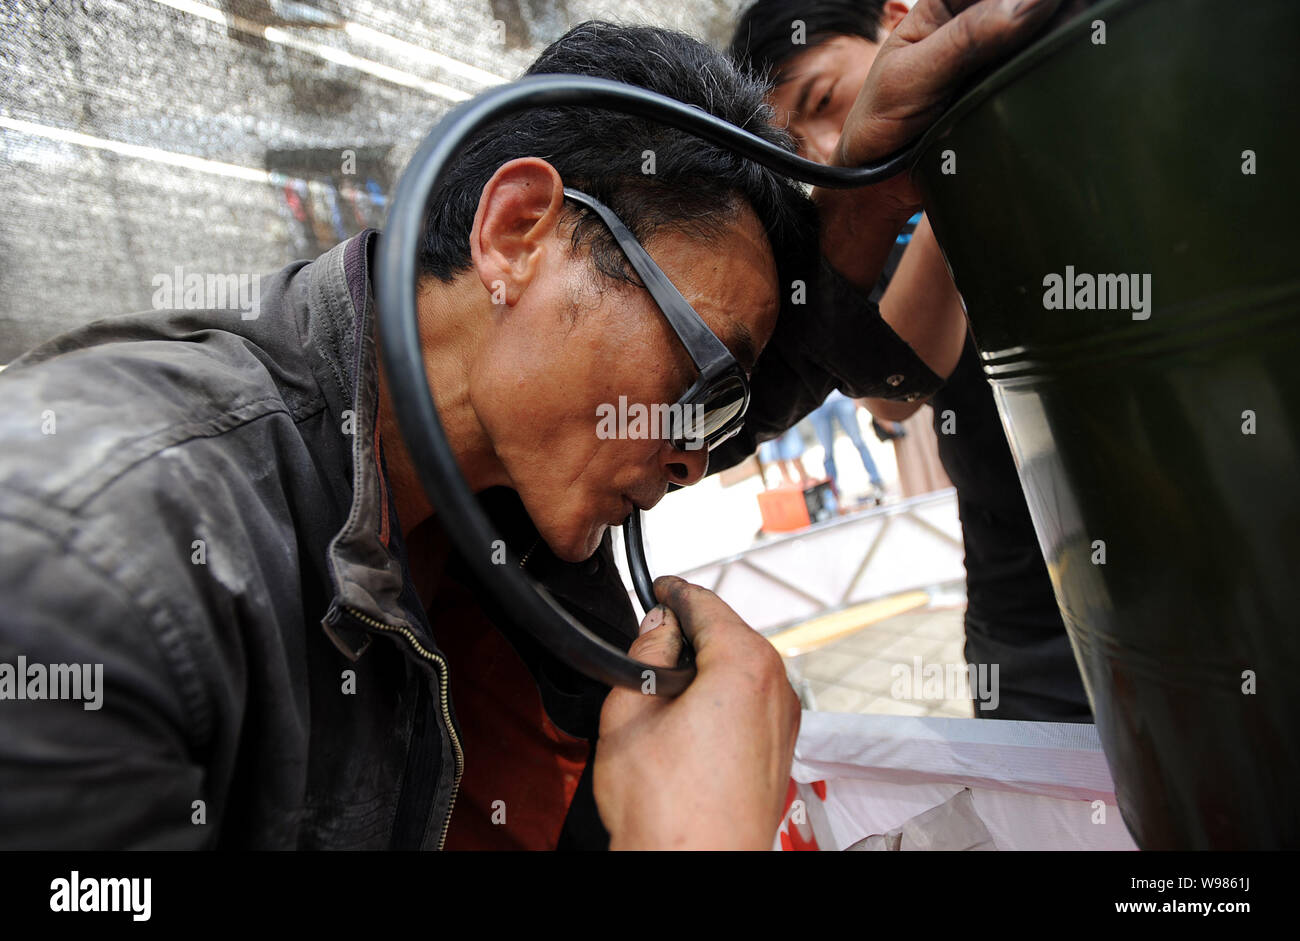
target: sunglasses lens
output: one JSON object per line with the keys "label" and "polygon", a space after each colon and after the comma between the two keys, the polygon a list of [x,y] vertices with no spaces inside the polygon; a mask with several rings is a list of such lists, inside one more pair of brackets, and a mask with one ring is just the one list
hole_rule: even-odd
{"label": "sunglasses lens", "polygon": [[687,408],[685,433],[677,436],[674,445],[682,450],[700,450],[702,446],[711,449],[730,437],[740,428],[747,405],[747,397],[744,383],[737,377],[731,376],[723,379],[706,389],[702,397]]}

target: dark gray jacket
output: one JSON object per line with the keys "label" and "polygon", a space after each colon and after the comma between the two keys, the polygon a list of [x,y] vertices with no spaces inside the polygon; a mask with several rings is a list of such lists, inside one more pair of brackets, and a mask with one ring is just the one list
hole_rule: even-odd
{"label": "dark gray jacket", "polygon": [[[436,848],[442,846],[463,767],[449,672],[434,635],[456,627],[429,621],[411,586],[376,434],[377,381],[370,271],[375,231],[356,236],[311,263],[294,263],[263,283],[258,319],[242,320],[238,311],[159,311],[106,319],[42,345],[0,373],[0,664],[103,664],[100,709],[77,700],[6,697],[0,674],[0,847]],[[859,322],[838,321],[839,340],[817,332],[833,329],[783,315],[785,339],[766,350],[755,376],[755,421],[728,464],[812,409],[835,384],[855,394],[927,394],[938,383],[863,300]],[[608,538],[594,559],[570,566],[542,550],[529,570],[600,634],[625,646],[635,634],[635,617],[611,559]],[[518,640],[549,712],[562,728],[593,738],[602,691]],[[503,532],[526,549],[536,535],[513,494],[484,495]],[[482,604],[492,612],[490,586],[476,586]]]}

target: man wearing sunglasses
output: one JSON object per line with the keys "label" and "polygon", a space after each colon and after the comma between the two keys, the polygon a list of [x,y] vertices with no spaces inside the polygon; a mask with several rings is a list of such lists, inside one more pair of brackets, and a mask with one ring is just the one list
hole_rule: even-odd
{"label": "man wearing sunglasses", "polygon": [[[713,594],[674,578],[656,582],[661,602],[638,628],[609,554],[608,527],[706,474],[709,451],[739,428],[760,354],[770,375],[798,375],[814,352],[798,341],[815,330],[787,308],[784,342],[768,346],[793,279],[826,289],[809,202],[796,186],[721,149],[638,119],[571,108],[530,111],[474,139],[434,195],[420,247],[419,319],[427,372],[461,470],[529,572],[587,625],[650,665],[672,665],[688,637],[699,674],[678,699],[591,688],[526,639],[496,629],[492,589],[467,577],[406,454],[375,349],[372,230],[269,279],[255,321],[216,311],[159,311],[102,321],[36,348],[0,374],[0,664],[101,665],[103,682],[93,697],[15,696],[0,682],[0,845],[7,847],[421,848],[589,845],[607,829],[610,847],[769,847],[779,818],[800,714],[777,654]],[[863,162],[904,145],[969,71],[1027,41],[1056,2],[923,3],[907,41],[881,53],[877,93],[867,96],[844,159]],[[670,94],[774,140],[759,84],[738,74],[718,52],[672,31],[584,23],[550,46],[530,71],[604,75]],[[822,202],[822,241],[852,231],[861,250],[852,265],[878,269],[912,193],[897,187]],[[597,409],[622,397],[641,405],[682,405],[693,417],[659,438],[596,435]],[[599,821],[570,813],[584,788]]]}
{"label": "man wearing sunglasses", "polygon": [[699,377],[673,406],[670,415],[674,424],[665,436],[671,446],[677,451],[712,450],[736,434],[741,428],[750,399],[748,373],[700,317],[618,217],[607,207],[592,197],[566,187],[563,193],[566,199],[597,214],[613,236],[621,250],[692,360]]}

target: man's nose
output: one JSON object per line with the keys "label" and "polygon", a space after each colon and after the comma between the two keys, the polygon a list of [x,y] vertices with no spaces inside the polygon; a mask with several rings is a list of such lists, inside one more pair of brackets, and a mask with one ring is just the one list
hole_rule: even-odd
{"label": "man's nose", "polygon": [[840,133],[829,127],[822,127],[809,134],[805,139],[805,147],[808,159],[824,164],[829,164],[839,142]]}
{"label": "man's nose", "polygon": [[689,486],[696,483],[706,475],[708,466],[708,450],[704,446],[694,450],[678,450],[665,440],[660,452],[660,463],[668,480],[681,486]]}

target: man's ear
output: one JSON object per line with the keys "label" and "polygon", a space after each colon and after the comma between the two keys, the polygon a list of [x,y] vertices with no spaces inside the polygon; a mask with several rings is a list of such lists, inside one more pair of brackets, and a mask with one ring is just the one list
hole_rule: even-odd
{"label": "man's ear", "polygon": [[514,305],[527,286],[537,275],[548,239],[556,230],[563,205],[563,183],[556,169],[546,161],[535,157],[514,159],[500,167],[483,188],[470,235],[471,260],[478,275],[496,305]]}
{"label": "man's ear", "polygon": [[909,11],[909,5],[901,0],[887,0],[882,9],[880,24],[881,41],[896,28]]}

